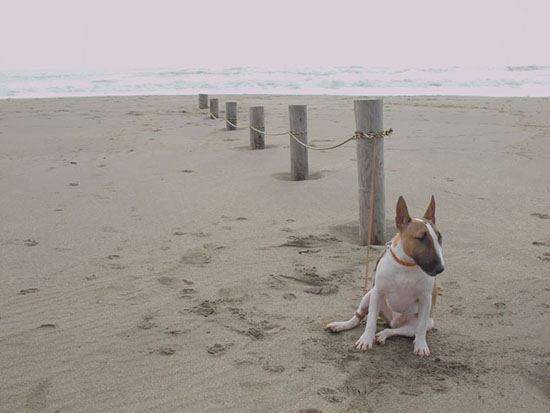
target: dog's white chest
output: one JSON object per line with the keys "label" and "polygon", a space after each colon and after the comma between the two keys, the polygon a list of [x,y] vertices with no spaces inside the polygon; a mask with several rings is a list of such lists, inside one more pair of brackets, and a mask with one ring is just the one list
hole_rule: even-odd
{"label": "dog's white chest", "polygon": [[376,275],[375,288],[379,289],[390,308],[394,311],[403,314],[413,314],[418,313],[418,302],[420,297],[425,297],[429,295],[433,288],[434,279],[426,274],[419,267],[404,267],[393,260],[388,253],[381,260],[377,269]]}

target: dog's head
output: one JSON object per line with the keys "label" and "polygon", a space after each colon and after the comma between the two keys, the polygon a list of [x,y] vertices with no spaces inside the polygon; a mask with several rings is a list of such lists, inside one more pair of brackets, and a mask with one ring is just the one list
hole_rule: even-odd
{"label": "dog's head", "polygon": [[409,214],[404,198],[400,196],[397,203],[396,210],[396,224],[404,252],[413,259],[420,268],[430,276],[435,276],[444,271],[444,263],[441,246],[442,242],[442,237],[435,224],[435,200],[433,196],[423,218],[419,219],[412,219]]}

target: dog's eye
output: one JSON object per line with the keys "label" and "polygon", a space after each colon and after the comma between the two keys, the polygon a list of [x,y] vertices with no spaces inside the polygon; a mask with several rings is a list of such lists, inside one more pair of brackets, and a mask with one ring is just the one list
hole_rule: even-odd
{"label": "dog's eye", "polygon": [[425,233],[421,234],[423,235],[415,236],[414,238],[419,241],[422,242],[424,242],[426,240],[427,234]]}

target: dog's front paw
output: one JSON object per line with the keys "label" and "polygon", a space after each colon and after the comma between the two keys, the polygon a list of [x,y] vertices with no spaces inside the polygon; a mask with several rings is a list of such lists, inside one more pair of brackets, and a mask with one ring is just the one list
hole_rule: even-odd
{"label": "dog's front paw", "polygon": [[374,344],[374,335],[370,334],[369,334],[365,332],[359,339],[355,344],[356,349],[362,351],[370,350],[373,348]]}
{"label": "dog's front paw", "polygon": [[430,355],[430,351],[425,339],[415,339],[414,343],[414,347],[413,354],[421,357]]}

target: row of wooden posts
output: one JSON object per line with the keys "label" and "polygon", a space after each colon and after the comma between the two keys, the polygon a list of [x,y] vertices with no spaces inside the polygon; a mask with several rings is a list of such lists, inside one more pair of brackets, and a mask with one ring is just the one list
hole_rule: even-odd
{"label": "row of wooden posts", "polygon": [[[359,197],[359,236],[361,245],[367,245],[368,241],[369,204],[370,200],[371,173],[374,173],[374,190],[371,244],[382,246],[385,242],[385,204],[383,138],[377,139],[356,139],[356,147],[358,171]],[[383,100],[377,99],[354,100],[356,131],[365,133],[372,132],[377,133],[383,131]],[[264,149],[265,141],[264,106],[250,106],[249,111],[249,121],[250,145],[251,149]],[[291,178],[295,181],[308,179],[308,155],[307,148],[297,142],[291,136],[290,141],[291,163]],[[307,128],[307,105],[289,105],[289,131],[301,142],[307,145],[308,141]],[[219,118],[219,101],[214,98],[209,100],[207,94],[199,94],[199,109],[209,109],[209,115],[215,119]],[[237,123],[237,102],[229,101],[225,105],[225,110],[226,130],[235,130]],[[375,153],[375,165],[372,165],[373,149]]]}

